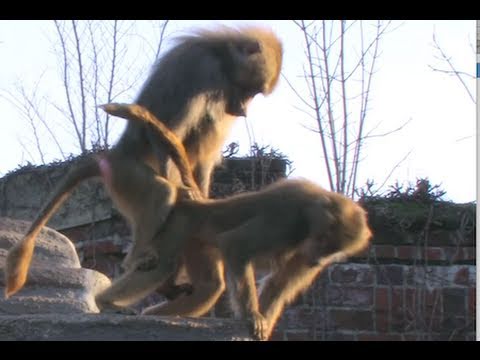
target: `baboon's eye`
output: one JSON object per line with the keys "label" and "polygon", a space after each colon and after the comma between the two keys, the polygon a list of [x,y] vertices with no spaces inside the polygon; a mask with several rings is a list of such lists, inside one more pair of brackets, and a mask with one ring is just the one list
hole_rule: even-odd
{"label": "baboon's eye", "polygon": [[241,49],[240,50],[246,55],[252,55],[261,51],[260,46],[260,44],[256,41],[252,41],[254,42],[248,42],[242,45]]}

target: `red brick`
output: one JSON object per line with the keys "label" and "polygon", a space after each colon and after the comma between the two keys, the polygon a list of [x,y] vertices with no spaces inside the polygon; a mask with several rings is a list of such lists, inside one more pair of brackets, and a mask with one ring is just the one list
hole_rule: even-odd
{"label": "red brick", "polygon": [[423,250],[424,255],[424,259],[427,261],[440,261],[445,260],[445,254],[443,249],[439,247],[428,247]]}
{"label": "red brick", "polygon": [[269,341],[284,341],[286,338],[284,334],[284,331],[274,330],[269,339]]}
{"label": "red brick", "polygon": [[390,308],[389,303],[389,288],[385,287],[377,287],[375,290],[375,306],[377,311],[386,311]]}
{"label": "red brick", "polygon": [[328,305],[345,306],[354,306],[358,307],[365,306],[369,306],[373,305],[373,287],[355,287],[335,286],[331,285],[328,290]]}
{"label": "red brick", "polygon": [[423,325],[428,332],[428,333],[437,332],[441,332],[443,329],[443,322],[442,318],[438,316],[432,316],[431,312],[426,312],[428,313],[424,315],[424,319],[425,324]]}
{"label": "red brick", "polygon": [[358,340],[361,341],[401,341],[403,337],[399,334],[359,334],[358,336]]}
{"label": "red brick", "polygon": [[401,265],[381,265],[376,266],[377,280],[378,285],[403,285],[404,281],[404,267]]}
{"label": "red brick", "polygon": [[418,258],[417,253],[418,255],[418,250],[416,246],[398,246],[397,249],[397,257],[398,259],[407,260],[413,260],[416,258]]}
{"label": "red brick", "polygon": [[119,276],[120,271],[119,267],[120,259],[116,261],[106,261],[103,259],[94,259],[92,258],[87,260],[82,263],[82,267],[92,269],[102,273],[112,278]]}
{"label": "red brick", "polygon": [[439,307],[441,310],[442,302],[442,293],[440,289],[432,289],[431,291],[425,288],[424,287],[425,295],[425,303],[427,307],[434,307],[438,309]]}
{"label": "red brick", "polygon": [[399,287],[393,287],[391,293],[391,306],[390,310],[391,316],[390,322],[391,330],[394,331],[403,332],[406,325],[407,325],[404,313],[403,288]]}
{"label": "red brick", "polygon": [[338,309],[330,309],[329,312],[329,323],[332,324],[335,329],[344,330],[368,330],[372,331],[374,326],[373,321],[373,311]]}
{"label": "red brick", "polygon": [[377,259],[382,258],[388,258],[386,259],[396,258],[396,256],[395,247],[391,245],[376,245],[375,248],[375,255]]}
{"label": "red brick", "polygon": [[470,333],[472,334],[466,334],[465,337],[465,341],[476,341],[476,334],[474,333]]}
{"label": "red brick", "polygon": [[310,341],[312,340],[312,336],[309,331],[305,330],[307,331],[299,330],[301,331],[285,331],[285,336],[286,340],[291,341]]}
{"label": "red brick", "polygon": [[122,254],[122,247],[110,241],[105,241],[97,243],[90,245],[86,245],[82,248],[83,252],[84,257],[90,257],[94,255],[95,254]]}
{"label": "red brick", "polygon": [[352,259],[362,259],[370,257],[368,256],[373,256],[375,252],[375,250],[373,246],[368,246],[368,247],[358,253],[356,253],[353,257],[352,255]]}
{"label": "red brick", "polygon": [[443,332],[435,334],[432,334],[430,338],[433,341],[465,341],[465,333],[462,331],[458,331],[458,329],[455,329],[451,328],[453,329],[443,331]]}
{"label": "red brick", "polygon": [[442,327],[442,332],[451,333],[456,330],[457,333],[459,329],[465,329],[468,324],[464,316],[457,316],[449,314],[444,314],[444,317],[441,325]]}
{"label": "red brick", "polygon": [[468,291],[469,304],[468,307],[469,315],[475,319],[476,315],[476,289],[475,287],[473,288],[469,288]]}
{"label": "red brick", "polygon": [[67,236],[74,244],[82,242],[85,238],[89,238],[86,236],[88,232],[85,228],[81,227],[76,227],[74,228],[64,229],[60,231],[63,235]]}
{"label": "red brick", "polygon": [[476,323],[475,319],[467,319],[467,324],[466,328],[465,328],[467,332],[474,333],[476,330]]}
{"label": "red brick", "polygon": [[331,281],[335,283],[353,283],[356,285],[369,285],[373,284],[374,280],[374,273],[371,265],[349,264],[338,264],[331,267],[330,274]]}
{"label": "red brick", "polygon": [[430,245],[441,246],[446,246],[453,245],[456,243],[458,236],[455,234],[459,231],[457,230],[436,229],[432,229],[429,234],[429,243]]}
{"label": "red brick", "polygon": [[389,330],[389,316],[388,311],[376,311],[375,315],[375,319],[376,331],[381,333],[388,332]]}
{"label": "red brick", "polygon": [[463,249],[458,247],[445,247],[444,249],[446,260],[449,262],[455,262],[463,260],[464,255],[463,253]]}
{"label": "red brick", "polygon": [[403,337],[404,341],[419,341],[423,340],[423,339],[422,335],[420,335],[414,334],[416,335],[410,334],[404,334]]}
{"label": "red brick", "polygon": [[460,285],[468,285],[469,283],[469,268],[467,267],[461,267],[461,268],[457,270],[456,274],[454,276],[454,283]]}
{"label": "red brick", "polygon": [[329,332],[326,337],[326,340],[329,341],[355,341],[356,339],[355,335],[353,334],[348,334],[337,332]]}
{"label": "red brick", "polygon": [[474,247],[464,247],[463,250],[463,260],[469,261],[477,259],[476,258],[476,248]]}
{"label": "red brick", "polygon": [[[437,303],[435,308],[434,308],[426,303],[432,299],[428,299],[428,291],[424,288],[405,288],[405,327],[404,331],[408,332],[419,328],[428,329],[428,332],[441,330],[441,304]],[[401,318],[399,313],[397,318]]]}
{"label": "red brick", "polygon": [[294,329],[297,330],[308,328],[308,329],[314,326],[318,323],[325,323],[325,313],[320,310],[316,308],[306,307],[289,307],[283,314],[282,318],[285,322],[286,327],[290,330]]}
{"label": "red brick", "polygon": [[462,288],[445,288],[442,290],[443,294],[443,311],[444,317],[453,316],[465,316],[466,310],[467,296],[466,289]]}
{"label": "red brick", "polygon": [[433,341],[442,342],[451,341],[451,338],[452,332],[442,332],[444,333],[435,334],[431,334],[428,339],[429,340]]}
{"label": "red brick", "polygon": [[405,310],[408,318],[410,319],[415,316],[415,315],[420,304],[418,303],[422,300],[418,298],[417,292],[417,288],[405,288]]}

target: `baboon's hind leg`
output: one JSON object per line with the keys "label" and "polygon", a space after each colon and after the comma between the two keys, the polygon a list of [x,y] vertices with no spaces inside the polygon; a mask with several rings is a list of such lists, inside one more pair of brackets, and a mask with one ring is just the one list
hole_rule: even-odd
{"label": "baboon's hind leg", "polygon": [[139,301],[154,291],[163,284],[169,280],[176,270],[176,257],[177,249],[172,249],[170,253],[162,253],[157,265],[151,269],[145,270],[137,268],[131,268],[114,281],[111,286],[98,294],[95,298],[97,305],[101,310],[106,308],[115,309],[126,307]]}
{"label": "baboon's hind leg", "polygon": [[162,315],[166,316],[171,315],[198,317],[207,313],[215,304],[225,289],[223,261],[222,263],[218,250],[207,245],[199,243],[196,239],[192,239],[186,250],[185,255],[187,271],[191,281],[192,291],[190,295],[183,293],[173,300],[149,307],[143,310],[142,314],[151,315]]}

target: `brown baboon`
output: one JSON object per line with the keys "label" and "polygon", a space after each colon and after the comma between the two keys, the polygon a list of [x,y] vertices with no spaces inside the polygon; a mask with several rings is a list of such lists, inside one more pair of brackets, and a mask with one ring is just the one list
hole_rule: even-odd
{"label": "brown baboon", "polygon": [[[269,30],[253,27],[246,27],[241,29],[204,30],[179,38],[177,44],[163,56],[155,66],[135,102],[149,109],[155,116],[163,121],[183,143],[196,180],[204,196],[208,196],[208,191],[212,169],[221,158],[221,148],[236,116],[243,115],[251,98],[257,93],[270,94],[277,84],[282,63],[282,46],[280,40]],[[145,123],[129,122],[122,136],[106,157],[89,156],[75,164],[54,191],[50,199],[36,217],[23,240],[10,250],[7,257],[5,273],[6,277],[5,297],[9,297],[22,288],[26,281],[37,234],[81,180],[101,175],[106,184],[113,178],[112,170],[117,168],[117,164],[128,166],[129,176],[122,181],[133,181],[123,188],[128,194],[116,192],[115,188],[110,187],[121,210],[132,223],[135,243],[146,244],[157,231],[160,224],[157,211],[150,213],[155,200],[150,198],[146,204],[136,201],[138,192],[143,193],[151,190],[148,186],[156,186],[165,180],[157,178],[157,173],[178,186],[182,183],[178,170],[169,160],[163,144],[151,133],[151,129]],[[218,272],[216,260],[206,256],[201,259],[205,273],[191,275],[197,294],[202,294],[199,301],[194,293],[190,298],[192,302],[204,301],[211,302],[218,298],[221,285],[214,282]],[[131,251],[122,265],[127,268],[136,260]],[[164,193],[163,201],[169,197]]]}
{"label": "brown baboon", "polygon": [[[309,286],[323,269],[333,262],[343,260],[366,248],[371,237],[365,211],[350,199],[340,194],[327,191],[307,180],[283,180],[267,187],[261,191],[246,193],[220,200],[175,198],[173,194],[168,201],[160,201],[160,218],[166,220],[152,242],[156,250],[155,264],[145,271],[134,267],[96,297],[100,307],[109,304],[124,307],[146,295],[169,277],[182,254],[195,253],[214,248],[219,252],[222,261],[217,262],[221,272],[224,263],[227,277],[228,288],[235,313],[248,322],[252,335],[258,339],[268,339],[284,307]],[[132,120],[152,123],[163,141],[171,141],[176,135],[164,133],[166,128],[157,125],[161,123],[144,109],[135,105],[109,104],[105,108],[109,113]],[[181,296],[176,300],[144,309],[144,314],[170,315],[192,315],[191,309],[184,309],[179,301],[189,297]],[[262,286],[258,298],[255,282],[253,261],[266,258],[277,264]],[[188,171],[187,159],[182,160],[181,141],[171,142],[169,149],[177,149],[178,154],[172,158],[177,160],[182,171]],[[174,186],[165,180],[161,185],[171,190],[164,192],[174,194]],[[122,171],[118,169],[113,171],[113,178]],[[186,173],[185,178],[193,178]]]}

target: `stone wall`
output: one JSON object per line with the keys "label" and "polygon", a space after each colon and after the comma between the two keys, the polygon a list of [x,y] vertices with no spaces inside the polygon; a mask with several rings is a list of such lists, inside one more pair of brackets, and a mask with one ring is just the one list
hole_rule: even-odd
{"label": "stone wall", "polygon": [[[319,277],[312,288],[286,309],[274,333],[273,340],[475,340],[475,232],[475,206],[471,204],[454,204],[442,202],[395,201],[382,199],[371,199],[363,204],[369,213],[369,220],[375,235],[372,246],[363,254],[344,263],[333,265]],[[50,224],[74,241],[84,267],[95,269],[113,277],[119,274],[119,264],[130,242],[130,232],[124,221],[113,207],[100,184],[89,180],[77,190]],[[43,201],[66,169],[64,164],[58,166],[23,169],[0,179],[0,216],[31,220]],[[216,171],[213,183],[213,197],[223,197],[240,191],[256,189],[286,175],[286,162],[280,159],[227,159],[222,167]],[[230,317],[230,311],[224,295],[210,315],[214,317]],[[146,302],[159,300],[154,296]]]}

